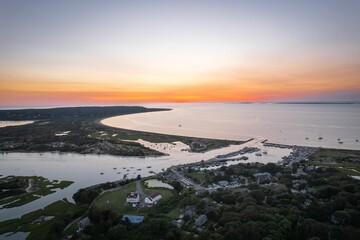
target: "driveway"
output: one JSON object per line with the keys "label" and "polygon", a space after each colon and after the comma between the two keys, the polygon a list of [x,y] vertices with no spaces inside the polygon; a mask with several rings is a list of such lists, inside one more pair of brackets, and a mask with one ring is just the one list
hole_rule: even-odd
{"label": "driveway", "polygon": [[144,207],[145,205],[145,201],[146,195],[143,190],[142,188],[141,181],[139,180],[137,181],[136,182],[136,192],[140,194],[140,200],[139,207]]}

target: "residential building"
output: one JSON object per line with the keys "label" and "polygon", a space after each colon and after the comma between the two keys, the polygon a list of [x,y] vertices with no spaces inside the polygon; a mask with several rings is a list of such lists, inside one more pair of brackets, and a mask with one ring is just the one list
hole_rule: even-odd
{"label": "residential building", "polygon": [[138,193],[134,192],[131,192],[127,194],[126,202],[128,203],[135,204],[139,203],[140,201],[140,195]]}
{"label": "residential building", "polygon": [[204,224],[205,224],[208,219],[206,215],[204,214],[200,215],[195,221],[195,225],[199,227],[200,227]]}
{"label": "residential building", "polygon": [[257,173],[253,175],[257,181],[259,183],[263,183],[271,180],[272,175],[270,173],[264,172],[262,173]]}
{"label": "residential building", "polygon": [[221,181],[220,182],[219,180],[218,185],[222,187],[226,187],[229,186],[229,182],[225,180]]}
{"label": "residential building", "polygon": [[161,195],[160,193],[154,193],[149,196],[145,198],[145,203],[150,204],[154,204],[163,197]]}
{"label": "residential building", "polygon": [[87,226],[90,224],[90,220],[87,216],[86,218],[84,218],[78,222],[78,226],[80,232],[81,231]]}
{"label": "residential building", "polygon": [[177,220],[173,220],[170,222],[172,226],[176,227],[177,228],[181,228],[184,224],[185,223],[184,220],[179,219]]}

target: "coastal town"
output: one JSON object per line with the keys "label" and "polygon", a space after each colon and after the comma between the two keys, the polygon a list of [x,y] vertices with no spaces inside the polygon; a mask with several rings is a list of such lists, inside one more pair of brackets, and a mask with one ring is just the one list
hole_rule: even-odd
{"label": "coastal town", "polygon": [[[146,177],[139,175],[135,178],[122,178],[115,182],[102,183],[79,190],[73,197],[75,204],[65,201],[56,202],[46,208],[19,221],[10,220],[10,225],[0,222],[0,232],[21,229],[27,224],[33,229],[27,239],[36,239],[43,231],[57,239],[87,239],[90,235],[96,239],[104,235],[108,239],[136,239],[148,231],[148,240],[158,236],[162,239],[236,239],[239,234],[249,239],[261,239],[265,236],[271,236],[275,239],[285,238],[290,235],[296,239],[315,237],[323,238],[325,233],[347,235],[346,239],[353,239],[359,228],[358,198],[360,194],[359,183],[360,174],[359,163],[360,155],[359,151],[327,149],[270,143],[262,139],[261,144],[264,148],[259,148],[258,141],[250,141],[238,150],[216,156],[210,159],[186,164],[175,165]],[[289,149],[291,154],[282,157],[277,162],[261,163],[255,160],[261,155],[268,155],[268,150],[276,148]],[[280,221],[288,227],[270,233],[262,224],[274,224],[273,221]],[[72,217],[64,218],[62,213],[55,213],[52,206],[63,205]],[[252,230],[246,231],[242,228],[232,229],[230,224],[241,224]],[[277,219],[270,218],[275,212]],[[53,226],[47,230],[42,226]],[[311,230],[306,233],[305,228]]]}
{"label": "coastal town", "polygon": [[[191,236],[197,238],[215,236],[222,240],[221,236],[228,236],[228,226],[223,222],[234,213],[230,213],[232,208],[238,209],[237,205],[256,206],[278,208],[296,207],[298,213],[302,212],[308,214],[315,228],[321,226],[328,231],[339,231],[344,226],[352,232],[357,231],[357,204],[354,198],[360,194],[356,177],[346,176],[341,165],[337,166],[342,172],[337,172],[334,164],[327,166],[325,162],[318,162],[316,154],[328,154],[325,150],[316,148],[296,146],[288,146],[265,143],[269,146],[287,147],[292,149],[291,154],[275,163],[264,164],[257,162],[246,163],[246,159],[234,165],[226,165],[227,161],[234,162],[231,158],[225,161],[225,157],[231,157],[243,153],[256,151],[256,149],[246,148],[241,151],[201,162],[170,167],[165,171],[152,177],[135,179],[114,192],[111,188],[100,193],[91,205],[93,208],[90,214],[78,222],[78,229],[75,235],[79,237],[92,233],[94,224],[99,225],[99,215],[107,211],[113,211],[120,217],[117,221],[120,226],[128,222],[134,226],[148,223],[154,220],[167,221],[167,230],[169,234],[176,232],[183,236]],[[344,201],[348,202],[345,207],[331,207],[328,213],[317,216],[316,211],[325,211],[324,207],[332,205],[334,200],[346,197]],[[334,186],[334,179],[343,178],[341,185]],[[308,236],[321,237],[321,233],[310,232]],[[149,188],[147,181],[154,181],[158,183]],[[352,158],[358,165],[358,151]],[[248,239],[261,239],[256,236]],[[355,170],[348,167],[348,172]],[[119,196],[115,200],[112,196]]]}
{"label": "coastal town", "polygon": [[[89,153],[96,153],[98,158],[105,153],[114,155],[161,156],[171,153],[179,154],[179,160],[159,159],[158,162],[167,161],[167,168],[162,164],[154,168],[155,158],[147,165],[136,166],[130,158],[128,166],[105,165],[115,177],[115,181],[103,182],[98,181],[95,185],[85,185],[72,196],[73,202],[66,198],[51,203],[42,209],[31,211],[20,217],[0,222],[0,235],[12,237],[23,233],[26,239],[150,239],[256,239],[324,239],[330,234],[336,239],[352,239],[359,234],[359,205],[360,191],[358,182],[360,178],[359,151],[271,143],[266,140],[252,138],[245,141],[234,141],[163,135],[109,128],[93,121],[98,117],[105,117],[113,109],[101,108],[75,108],[68,112],[64,121],[61,116],[62,110],[47,110],[41,111],[29,110],[24,113],[0,112],[4,118],[29,116],[25,119],[36,121],[28,125],[16,126],[17,131],[3,131],[2,156],[8,156],[12,152],[40,148],[45,150],[36,156],[45,158],[49,149],[59,156],[66,152],[77,152],[83,148]],[[58,189],[65,189],[77,181],[50,181],[44,178],[32,176],[24,177],[6,176],[2,179],[0,209],[24,206],[53,193]],[[17,147],[16,143],[29,144],[21,135],[24,129],[29,134],[37,130],[46,135],[39,136],[39,145]],[[153,109],[134,108],[114,108],[122,113],[149,111]],[[204,154],[208,159],[195,158],[190,161],[183,161],[192,154]],[[109,171],[95,169],[97,176],[107,176]],[[205,155],[211,150],[219,150],[218,154]],[[266,226],[279,226],[275,230]],[[41,141],[45,136],[49,141]],[[46,116],[50,119],[37,119]]]}

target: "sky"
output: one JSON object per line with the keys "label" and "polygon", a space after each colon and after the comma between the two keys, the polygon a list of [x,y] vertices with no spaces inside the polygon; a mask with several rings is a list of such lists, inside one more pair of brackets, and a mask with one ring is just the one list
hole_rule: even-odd
{"label": "sky", "polygon": [[117,104],[127,102],[167,102],[278,101],[360,101],[360,1],[348,0],[256,1],[210,1],[170,1],[104,1],[80,0],[74,1],[0,0],[0,105],[42,105]]}

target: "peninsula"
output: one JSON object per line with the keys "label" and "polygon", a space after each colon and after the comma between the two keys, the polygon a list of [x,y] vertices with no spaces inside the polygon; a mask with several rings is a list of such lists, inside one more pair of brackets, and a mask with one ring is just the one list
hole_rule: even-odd
{"label": "peninsula", "polygon": [[217,148],[227,147],[231,144],[241,144],[241,141],[231,141],[168,135],[114,128],[99,123],[102,119],[114,116],[159,111],[169,111],[172,109],[160,108],[148,108],[136,106],[112,106],[110,107],[73,107],[41,109],[3,110],[0,111],[0,121],[34,121],[34,123],[25,125],[0,128],[0,151],[5,152],[70,152],[84,154],[104,154],[124,156],[159,156],[164,155],[164,153],[145,147],[138,143],[129,140],[135,141],[140,139],[152,142],[169,142],[180,141],[190,146],[192,152],[203,152]]}

